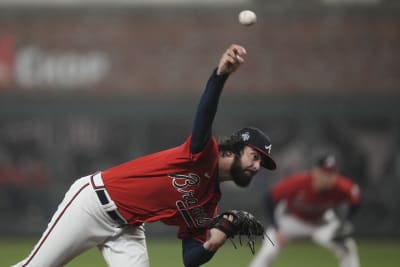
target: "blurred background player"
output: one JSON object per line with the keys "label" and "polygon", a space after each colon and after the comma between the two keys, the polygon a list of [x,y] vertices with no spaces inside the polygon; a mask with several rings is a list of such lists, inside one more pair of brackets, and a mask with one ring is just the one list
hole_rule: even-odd
{"label": "blurred background player", "polygon": [[278,255],[282,247],[293,239],[309,238],[317,244],[333,252],[338,259],[340,267],[356,267],[360,266],[356,244],[351,235],[353,228],[350,221],[360,205],[360,192],[359,187],[347,178],[338,173],[336,160],[334,155],[324,155],[318,159],[314,167],[310,170],[293,174],[278,182],[269,190],[266,202],[268,215],[273,224],[267,229],[267,234],[272,240],[274,245],[266,239],[257,254],[251,262],[250,267],[268,267]]}
{"label": "blurred background player", "polygon": [[218,203],[221,198],[219,183],[225,181],[233,181],[240,187],[248,186],[261,167],[273,170],[277,167],[270,155],[271,145],[269,137],[256,128],[243,128],[219,144],[212,133],[212,125],[217,109],[219,98],[226,80],[244,61],[246,50],[240,45],[231,45],[224,53],[208,81],[204,92],[200,100],[191,133],[181,145],[132,160],[114,167],[81,178],[75,181],[66,194],[39,241],[28,257],[15,266],[44,267],[62,266],[89,248],[98,246],[108,266],[121,267],[125,266],[148,267],[149,261],[143,223],[160,221],[166,224],[180,227],[178,237],[182,240],[183,260],[185,267],[196,267],[210,260],[227,239],[227,235],[222,231],[214,227],[208,230],[212,218],[216,216]]}

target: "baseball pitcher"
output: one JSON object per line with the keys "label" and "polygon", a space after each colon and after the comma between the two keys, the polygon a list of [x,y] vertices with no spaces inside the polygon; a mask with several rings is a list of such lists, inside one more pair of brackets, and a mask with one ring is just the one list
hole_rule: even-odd
{"label": "baseball pitcher", "polygon": [[263,226],[250,214],[243,211],[231,211],[217,215],[217,206],[221,196],[219,182],[232,181],[242,187],[249,185],[254,175],[263,167],[271,170],[275,169],[276,165],[270,154],[271,143],[269,137],[257,128],[251,127],[243,128],[218,144],[212,133],[212,125],[225,81],[244,61],[247,52],[241,45],[231,45],[223,54],[217,67],[211,75],[198,105],[192,131],[184,142],[179,146],[135,159],[114,167],[81,178],[75,181],[67,192],[43,234],[29,256],[14,266],[33,267],[56,267],[63,266],[89,248],[98,247],[109,267],[148,267],[149,263],[144,230],[144,224],[148,222],[160,221],[166,224],[178,227],[178,237],[182,240],[183,262],[186,267],[200,266],[211,259],[216,251],[223,245],[227,238],[241,233],[250,237],[264,234]]}

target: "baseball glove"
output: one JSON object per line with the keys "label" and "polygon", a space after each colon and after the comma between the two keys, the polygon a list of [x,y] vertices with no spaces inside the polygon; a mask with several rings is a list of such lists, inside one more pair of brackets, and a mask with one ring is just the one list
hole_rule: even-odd
{"label": "baseball glove", "polygon": [[[261,222],[258,221],[253,215],[248,212],[240,210],[230,210],[220,214],[214,218],[212,220],[209,226],[209,229],[216,228],[220,230],[226,234],[228,238],[230,238],[235,248],[237,248],[235,244],[232,240],[235,236],[239,236],[239,239],[241,246],[242,244],[241,236],[247,236],[247,244],[250,248],[254,255],[254,243],[257,236],[261,236],[264,237],[265,229]],[[228,220],[229,215],[232,215],[233,219],[232,221]]]}

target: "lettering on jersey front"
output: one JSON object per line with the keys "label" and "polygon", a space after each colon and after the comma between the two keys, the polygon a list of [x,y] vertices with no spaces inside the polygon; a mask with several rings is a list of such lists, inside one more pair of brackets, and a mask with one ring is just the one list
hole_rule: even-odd
{"label": "lettering on jersey front", "polygon": [[198,198],[195,197],[195,192],[194,188],[200,186],[200,177],[194,173],[190,173],[186,175],[180,174],[172,174],[168,175],[172,180],[172,185],[178,192],[182,194],[182,199],[176,201],[176,206],[189,228],[197,228],[205,225],[210,220],[202,207],[195,207],[199,202]]}
{"label": "lettering on jersey front", "polygon": [[173,179],[172,185],[178,190],[184,188],[188,186],[198,186],[200,183],[200,178],[197,174],[191,173],[187,174],[189,175],[175,174],[170,174],[169,177]]}

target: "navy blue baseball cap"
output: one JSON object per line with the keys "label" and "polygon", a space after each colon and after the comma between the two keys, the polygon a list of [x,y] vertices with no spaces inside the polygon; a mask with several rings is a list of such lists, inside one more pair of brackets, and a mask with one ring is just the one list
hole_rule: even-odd
{"label": "navy blue baseball cap", "polygon": [[315,165],[323,170],[327,172],[337,172],[337,163],[335,155],[331,154],[327,154],[320,156],[317,160]]}
{"label": "navy blue baseball cap", "polygon": [[245,144],[251,147],[259,152],[262,156],[262,160],[261,165],[265,168],[271,170],[275,170],[277,166],[271,155],[271,151],[272,145],[269,136],[259,129],[254,127],[248,127],[238,130],[235,135],[240,137]]}

